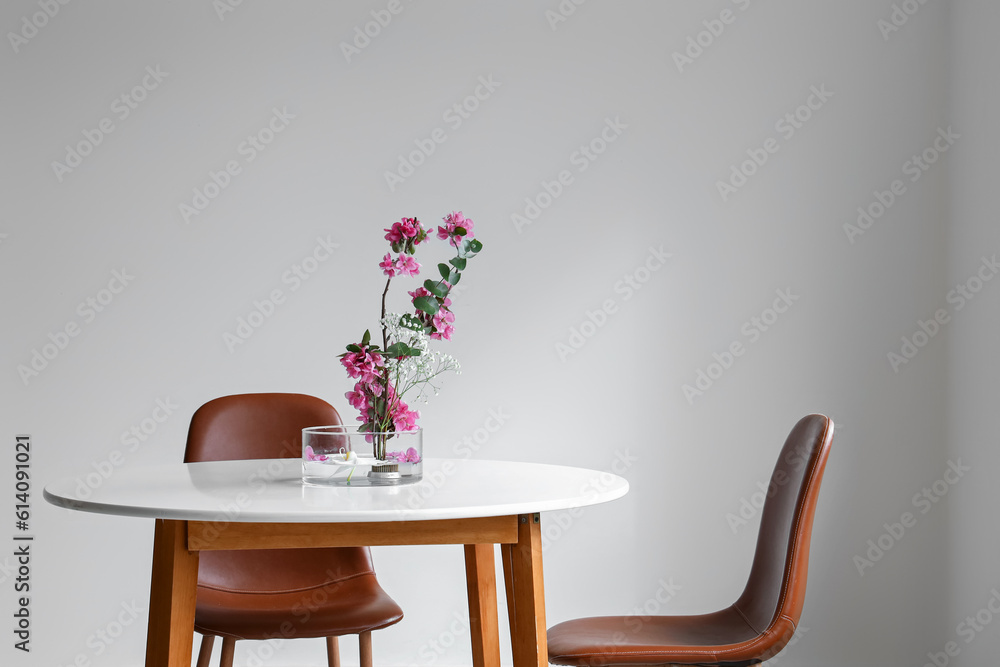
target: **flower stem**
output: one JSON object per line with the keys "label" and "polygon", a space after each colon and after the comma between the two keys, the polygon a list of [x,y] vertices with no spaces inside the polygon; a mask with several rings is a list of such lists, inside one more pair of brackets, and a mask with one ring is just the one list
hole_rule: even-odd
{"label": "flower stem", "polygon": [[[388,389],[389,383],[387,358],[385,358],[385,351],[388,347],[387,334],[387,327],[385,323],[386,307],[386,298],[392,278],[388,277],[381,298],[381,306],[380,323],[382,324],[383,362],[382,375],[381,380],[382,384],[385,409],[385,414],[379,415],[376,410],[375,421],[373,428],[374,431],[383,431],[387,430],[386,418],[391,412],[388,403]],[[378,443],[376,443],[376,453],[378,453]]]}

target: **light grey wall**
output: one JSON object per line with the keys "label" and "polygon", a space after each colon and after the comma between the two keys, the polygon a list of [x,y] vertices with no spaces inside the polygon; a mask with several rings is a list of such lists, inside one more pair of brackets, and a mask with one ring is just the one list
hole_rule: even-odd
{"label": "light grey wall", "polygon": [[997,654],[997,613],[1000,609],[1000,567],[996,556],[1000,543],[994,515],[1000,499],[996,479],[999,463],[995,422],[996,407],[999,396],[996,378],[998,368],[997,341],[1000,291],[994,282],[976,283],[978,268],[984,257],[992,261],[1000,250],[1000,232],[995,217],[995,182],[999,175],[995,149],[1000,138],[996,125],[1000,102],[995,72],[1000,62],[1000,49],[989,26],[1000,19],[1000,9],[993,3],[961,0],[952,6],[952,115],[967,137],[951,171],[951,216],[948,289],[965,284],[970,290],[981,289],[957,317],[949,333],[948,388],[950,457],[973,469],[948,504],[949,583],[950,589],[945,641],[928,649],[937,654],[946,651],[949,640],[959,657],[954,664],[971,665],[991,663]]}
{"label": "light grey wall", "polygon": [[[102,468],[118,450],[126,467],[180,460],[189,414],[215,395],[253,391],[296,391],[323,396],[352,419],[336,354],[376,320],[382,229],[405,214],[431,223],[454,208],[466,212],[486,246],[456,297],[457,331],[451,349],[465,367],[423,411],[427,455],[529,460],[623,470],[633,490],[613,504],[545,516],[548,623],[591,614],[702,612],[729,604],[742,589],[754,545],[757,516],[735,521],[768,476],[784,436],[798,417],[817,410],[835,418],[837,433],[816,521],[802,637],[776,663],[812,665],[922,664],[954,638],[963,616],[985,604],[996,579],[989,396],[997,296],[990,286],[960,311],[945,295],[997,247],[989,217],[992,77],[997,68],[985,3],[958,2],[953,25],[945,2],[556,2],[531,3],[409,2],[350,59],[344,49],[389,2],[241,2],[136,3],[15,1],[0,7],[3,217],[0,227],[4,433],[33,435],[33,653],[1,649],[20,666],[119,666],[142,661],[152,528],[148,521],[75,514],[42,503],[45,481]],[[375,549],[380,581],[407,611],[407,618],[375,639],[379,664],[469,665],[461,550],[440,547]],[[286,299],[242,345],[227,346],[225,336],[276,288]],[[384,176],[439,127],[446,138],[404,181],[390,186]],[[181,210],[231,160],[240,170],[202,212],[185,218]],[[959,457],[975,469],[933,505],[917,499]],[[71,322],[80,329],[35,377],[17,370]],[[263,664],[316,664],[323,658],[320,642],[291,642]],[[71,173],[52,166],[105,120],[113,127]],[[318,237],[339,245],[305,282],[282,278],[316,248]],[[891,360],[938,309],[948,321],[902,364]],[[178,408],[134,447],[122,435],[151,416],[159,400]],[[99,314],[78,306],[106,287],[116,271],[134,276]],[[990,627],[957,659],[981,665],[997,643]],[[724,198],[718,187],[753,154],[764,163]],[[252,159],[242,143],[272,122],[283,129]],[[139,617],[108,645],[98,638],[134,602]],[[865,229],[856,228],[859,208],[891,198],[893,203]],[[542,196],[565,169],[563,189],[538,216],[526,206]],[[145,80],[151,89],[128,115],[117,99]],[[460,125],[450,109],[478,90],[481,98]],[[701,371],[718,376],[701,394],[684,393]],[[251,665],[268,650],[246,642],[237,662]],[[910,157],[928,150],[935,163],[916,177]],[[726,368],[711,366],[735,342],[745,350]],[[12,579],[5,569],[2,608],[14,611]],[[652,249],[672,256],[646,276]],[[913,518],[899,539],[888,532],[909,511]],[[485,438],[490,413],[503,413],[503,426]],[[12,507],[12,461],[0,486]],[[604,151],[589,162],[577,151],[591,142]],[[792,304],[771,322],[779,291]]]}

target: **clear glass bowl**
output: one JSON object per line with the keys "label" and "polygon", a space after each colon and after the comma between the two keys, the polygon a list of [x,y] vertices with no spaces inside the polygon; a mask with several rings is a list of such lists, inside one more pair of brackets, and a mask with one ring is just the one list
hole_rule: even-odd
{"label": "clear glass bowl", "polygon": [[419,481],[422,477],[422,428],[412,431],[383,433],[361,432],[358,426],[336,425],[304,428],[302,434],[302,458],[303,480],[306,484],[326,486],[354,486],[397,485]]}

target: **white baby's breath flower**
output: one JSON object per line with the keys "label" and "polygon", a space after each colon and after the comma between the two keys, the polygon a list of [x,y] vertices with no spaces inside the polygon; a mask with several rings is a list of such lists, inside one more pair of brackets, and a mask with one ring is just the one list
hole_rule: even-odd
{"label": "white baby's breath flower", "polygon": [[389,312],[381,323],[385,326],[388,342],[403,342],[411,348],[419,350],[419,355],[400,359],[388,357],[385,361],[398,395],[404,396],[411,390],[417,390],[416,398],[427,404],[431,395],[437,395],[440,389],[435,379],[443,373],[451,371],[459,374],[461,366],[454,356],[431,348],[429,336],[422,330],[414,330],[400,324],[401,314]]}

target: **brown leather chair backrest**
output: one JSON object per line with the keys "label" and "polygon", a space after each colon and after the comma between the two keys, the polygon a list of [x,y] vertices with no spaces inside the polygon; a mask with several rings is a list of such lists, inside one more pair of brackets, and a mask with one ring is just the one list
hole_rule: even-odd
{"label": "brown leather chair backrest", "polygon": [[258,393],[226,396],[207,402],[194,413],[189,429],[184,462],[301,457],[301,430],[306,427],[342,424],[341,419],[336,409],[319,398],[300,394],[272,393]]}
{"label": "brown leather chair backrest", "polygon": [[734,606],[752,628],[763,635],[761,642],[773,644],[767,654],[773,655],[782,649],[791,638],[800,618],[804,601],[808,569],[808,561],[813,520],[820,485],[833,437],[833,423],[827,416],[813,414],[802,418],[789,434],[773,472],[763,508],[755,555],[746,587]]}
{"label": "brown leather chair backrest", "polygon": [[[184,460],[190,462],[301,457],[301,430],[306,427],[342,424],[340,416],[336,409],[319,398],[300,394],[278,393],[262,393],[225,396],[207,402],[194,413],[190,424]],[[374,572],[367,546],[313,550],[204,551],[200,554],[199,585],[224,590],[258,590],[279,591],[296,590]]]}

